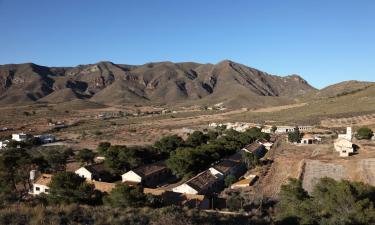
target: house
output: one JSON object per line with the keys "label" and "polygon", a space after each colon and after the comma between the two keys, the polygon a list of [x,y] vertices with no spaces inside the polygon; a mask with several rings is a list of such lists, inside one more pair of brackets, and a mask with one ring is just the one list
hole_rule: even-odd
{"label": "house", "polygon": [[338,139],[345,139],[349,141],[352,141],[352,135],[353,137],[352,133],[352,129],[351,127],[347,127],[346,130],[346,134],[338,134]]}
{"label": "house", "polygon": [[169,205],[179,205],[184,207],[185,206],[190,208],[209,209],[210,205],[210,200],[204,195],[186,194],[160,189],[144,188],[143,191],[144,194],[151,195],[155,196],[161,199],[164,204]]}
{"label": "house", "polygon": [[45,144],[50,143],[52,143],[56,141],[56,140],[55,136],[49,134],[45,134],[43,135],[39,135],[33,136],[37,138],[41,141],[41,143]]}
{"label": "house", "polygon": [[225,158],[215,165],[209,168],[209,171],[214,175],[222,179],[227,176],[230,175],[234,175],[232,176],[238,177],[243,174],[246,170],[246,167],[242,160],[242,154],[241,152],[237,152],[229,157]]}
{"label": "house", "polygon": [[218,174],[217,175],[213,174],[210,170],[205,170],[197,175],[186,182],[172,189],[173,191],[174,192],[188,194],[195,194],[193,195],[202,194],[206,194],[211,193],[217,190],[217,187],[219,183],[223,179],[219,179],[223,176]]}
{"label": "house", "polygon": [[[283,134],[293,132],[295,131],[295,126],[278,126],[277,125],[275,133],[279,134]],[[298,126],[298,128],[300,132],[304,132],[312,130],[313,127],[311,126]],[[267,126],[262,129],[262,132],[267,133],[272,133],[272,126]]]}
{"label": "house", "polygon": [[352,153],[354,152],[353,144],[352,142],[348,140],[343,138],[339,138],[334,142],[334,146],[337,152],[338,150],[340,157],[347,157]]}
{"label": "house", "polygon": [[347,131],[346,134],[340,134],[338,135],[338,139],[335,140],[334,145],[335,150],[339,152],[340,157],[346,157],[350,156],[351,153],[354,153],[354,149],[352,141],[352,129],[351,127],[347,127]]}
{"label": "house", "polygon": [[155,186],[159,184],[170,176],[170,171],[163,162],[158,162],[152,164],[146,165],[127,172],[122,175],[122,182],[132,184],[143,184],[150,187]]}
{"label": "house", "polygon": [[262,158],[265,154],[266,153],[266,149],[264,145],[257,142],[255,142],[253,143],[248,145],[243,148],[242,151],[246,152],[251,153],[258,157],[258,158]]}
{"label": "house", "polygon": [[42,174],[33,182],[32,187],[32,191],[31,189],[30,194],[34,195],[38,195],[43,193],[48,194],[49,192],[49,186],[48,186],[52,179],[52,175],[50,174]]}
{"label": "house", "polygon": [[256,142],[262,145],[268,150],[270,150],[272,148],[273,144],[273,143],[264,139],[258,139]]}
{"label": "house", "polygon": [[103,163],[99,163],[101,164],[95,164],[91,165],[83,166],[76,170],[75,173],[89,181],[95,180],[98,181],[107,181],[111,179],[111,177],[109,173],[106,170]]}
{"label": "house", "polygon": [[233,184],[232,184],[230,188],[232,189],[236,189],[243,188],[251,186],[255,182],[258,177],[257,175],[250,175],[249,177],[238,181]]}
{"label": "house", "polygon": [[2,149],[6,148],[6,147],[9,142],[9,140],[2,140],[4,141],[0,141],[0,149]]}
{"label": "house", "polygon": [[19,141],[17,142],[26,141],[28,139],[28,135],[24,133],[18,133],[16,134],[12,134],[12,140]]}
{"label": "house", "polygon": [[300,143],[303,144],[316,144],[320,142],[321,140],[321,138],[315,136],[310,134],[304,134],[301,139]]}

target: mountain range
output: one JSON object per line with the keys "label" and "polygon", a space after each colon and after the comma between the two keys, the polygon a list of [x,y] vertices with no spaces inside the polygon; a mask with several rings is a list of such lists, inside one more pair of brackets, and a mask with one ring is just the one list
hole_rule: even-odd
{"label": "mountain range", "polygon": [[0,65],[0,106],[38,103],[58,103],[72,101],[78,99],[108,105],[147,104],[194,104],[207,105],[222,102],[230,107],[258,107],[266,105],[278,105],[291,103],[302,96],[312,96],[319,97],[320,91],[331,92],[316,89],[298,75],[280,76],[271,75],[267,73],[229,60],[225,60],[215,64],[202,64],[191,62],[177,63],[167,62],[149,63],[142,65],[133,65],[117,64],[110,62],[100,62],[95,64],[81,65],[74,67],[49,67],[37,65],[32,63]]}

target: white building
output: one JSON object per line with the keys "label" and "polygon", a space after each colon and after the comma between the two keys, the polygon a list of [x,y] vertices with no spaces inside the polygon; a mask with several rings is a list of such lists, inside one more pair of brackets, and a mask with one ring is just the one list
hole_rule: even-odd
{"label": "white building", "polygon": [[314,135],[308,134],[304,134],[302,138],[301,139],[300,144],[316,144],[320,142],[321,142],[321,138],[317,137]]}
{"label": "white building", "polygon": [[109,175],[106,171],[103,163],[99,163],[97,164],[83,166],[76,170],[75,173],[81,177],[84,178],[89,181],[94,181],[92,180],[101,181],[105,181],[110,179]]}
{"label": "white building", "polygon": [[339,152],[340,157],[348,157],[352,152],[353,154],[354,150],[352,140],[352,129],[351,127],[347,127],[347,131],[346,134],[340,134],[338,135],[338,139],[335,140],[334,145],[335,150]]}
{"label": "white building", "polygon": [[141,183],[146,185],[147,186],[155,186],[159,184],[169,177],[170,175],[170,171],[163,162],[158,162],[152,164],[146,165],[127,172],[122,175],[122,181],[123,183],[132,184],[139,184]]}
{"label": "white building", "polygon": [[9,140],[3,140],[5,141],[0,141],[0,149],[2,149],[6,148],[6,147],[9,142]]}
{"label": "white building", "polygon": [[353,136],[352,132],[352,128],[351,127],[347,127],[346,132],[346,134],[340,134],[338,135],[338,139],[345,139],[349,141],[352,141],[352,136]]}
{"label": "white building", "polygon": [[212,174],[210,170],[206,170],[192,178],[186,182],[172,189],[173,192],[181,193],[186,194],[205,194],[210,193],[216,190],[220,181],[222,180],[222,175],[217,174],[216,176]]}
{"label": "white building", "polygon": [[28,135],[24,133],[20,133],[16,134],[12,134],[12,140],[18,141],[18,142],[22,141],[26,141],[28,139]]}
{"label": "white building", "polygon": [[[293,132],[294,132],[295,128],[295,126],[277,126],[276,129],[275,133],[280,134],[288,133]],[[298,126],[298,128],[300,132],[304,132],[312,130],[314,128],[311,126]],[[272,133],[272,126],[267,126],[262,129],[262,132],[267,133]]]}
{"label": "white building", "polygon": [[33,182],[32,189],[30,192],[30,194],[34,195],[38,195],[43,193],[48,194],[49,192],[49,186],[48,186],[51,181],[52,177],[52,175],[50,174],[42,174]]}

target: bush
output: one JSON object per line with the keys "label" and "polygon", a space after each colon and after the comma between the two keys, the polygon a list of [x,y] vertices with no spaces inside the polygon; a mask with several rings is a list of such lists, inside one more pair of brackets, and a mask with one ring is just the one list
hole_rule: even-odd
{"label": "bush", "polygon": [[230,187],[231,185],[237,181],[236,177],[232,175],[229,175],[225,177],[224,182],[226,187]]}
{"label": "bush", "polygon": [[362,139],[366,139],[368,140],[372,138],[373,136],[374,135],[372,130],[366,127],[363,127],[357,130],[356,138],[361,140]]}
{"label": "bush", "polygon": [[306,193],[302,187],[301,181],[292,178],[289,183],[281,187],[279,204],[278,202],[277,207],[276,216],[281,224],[369,224],[375,224],[375,211],[374,207],[375,199],[375,187],[365,184],[357,182],[341,181],[336,181],[330,178],[322,178],[316,185],[310,195]]}

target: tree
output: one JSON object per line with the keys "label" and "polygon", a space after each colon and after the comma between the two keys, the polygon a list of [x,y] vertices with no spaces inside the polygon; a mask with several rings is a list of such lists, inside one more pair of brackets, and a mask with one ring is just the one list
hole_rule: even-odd
{"label": "tree", "polygon": [[193,133],[189,135],[185,142],[186,145],[191,147],[195,147],[199,146],[203,144],[206,144],[208,140],[208,136],[206,136],[203,132],[199,131],[194,131]]}
{"label": "tree", "polygon": [[65,153],[67,152],[62,152],[58,150],[54,149],[53,149],[51,150],[50,150],[46,153],[45,158],[47,161],[51,169],[55,172],[60,171],[64,171],[66,167],[67,160],[69,156]]}
{"label": "tree", "polygon": [[271,128],[271,132],[274,133],[276,132],[277,128],[274,124]]}
{"label": "tree", "polygon": [[159,141],[155,142],[154,147],[160,151],[160,152],[165,153],[169,155],[170,153],[171,152],[184,145],[184,140],[180,137],[176,135],[170,135],[172,136],[167,136],[160,139]]}
{"label": "tree", "polygon": [[76,157],[77,157],[78,160],[83,163],[88,164],[93,163],[96,155],[92,150],[88,149],[83,149],[79,151]]}
{"label": "tree", "polygon": [[236,177],[232,175],[229,175],[225,177],[224,182],[226,187],[230,187],[231,185],[237,181]]}
{"label": "tree", "polygon": [[219,135],[217,131],[211,130],[209,130],[206,135],[208,138],[208,139],[210,142],[216,140]]}
{"label": "tree", "polygon": [[259,160],[256,155],[253,154],[248,152],[244,152],[242,155],[242,159],[246,165],[247,169],[251,169],[256,167],[259,163]]}
{"label": "tree", "polygon": [[92,202],[95,195],[94,188],[93,184],[88,184],[85,179],[76,174],[72,172],[58,172],[53,176],[49,185],[50,191],[47,198],[50,202],[55,203],[61,204],[84,203],[88,204]]}
{"label": "tree", "polygon": [[134,207],[138,207],[143,206],[146,202],[147,199],[141,188],[139,186],[133,187],[123,184],[119,184],[121,185],[118,185],[113,189],[109,195],[104,198],[104,203],[109,206],[119,208]]}
{"label": "tree", "polygon": [[105,154],[105,159],[104,163],[108,170],[114,175],[119,175],[124,172],[129,168],[128,162],[127,153],[128,148],[125,146],[114,145],[114,146],[109,147]]}
{"label": "tree", "polygon": [[195,160],[197,160],[196,154],[194,154],[194,150],[195,149],[186,147],[187,148],[180,148],[175,151],[171,153],[170,157],[166,160],[166,165],[167,165],[169,169],[171,169],[172,173],[178,177],[183,177],[197,170],[197,168],[195,165]]}
{"label": "tree", "polygon": [[330,178],[321,178],[309,196],[303,189],[301,181],[292,178],[287,185],[282,185],[278,203],[276,209],[276,216],[281,224],[369,224],[375,223],[375,212],[374,207],[375,197],[375,188],[369,185],[357,182],[341,181],[336,181]]}
{"label": "tree", "polygon": [[368,140],[372,138],[373,136],[374,135],[372,130],[366,127],[363,127],[357,130],[356,138],[361,140],[362,139],[366,139]]}
{"label": "tree", "polygon": [[288,137],[289,142],[295,143],[299,143],[301,140],[302,134],[300,132],[298,127],[295,127],[294,131],[289,133],[288,136]]}
{"label": "tree", "polygon": [[9,202],[14,201],[21,198],[23,194],[27,193],[29,185],[29,173],[32,167],[31,158],[29,154],[23,149],[6,149],[0,156],[0,200],[5,202]]}
{"label": "tree", "polygon": [[226,201],[227,208],[231,211],[238,211],[243,208],[243,203],[244,199],[238,194],[234,194],[236,195],[229,196]]}
{"label": "tree", "polygon": [[100,142],[97,148],[97,150],[99,153],[104,155],[105,153],[111,145],[111,143],[109,142]]}

